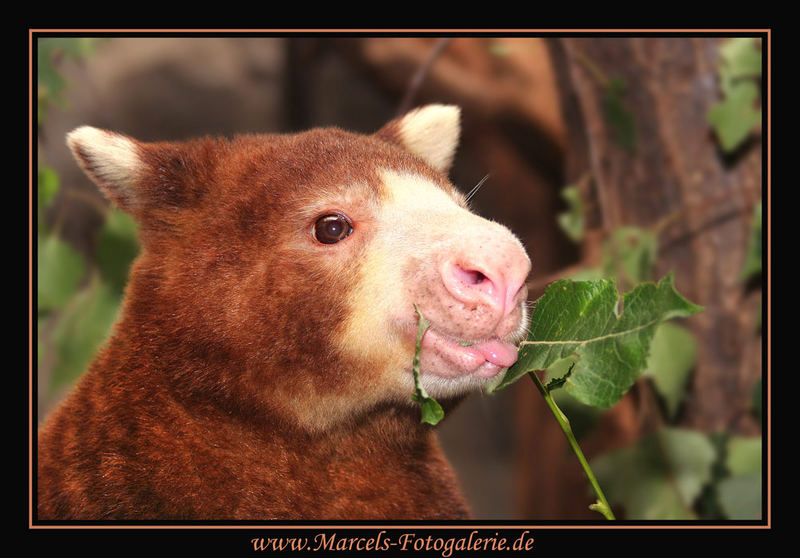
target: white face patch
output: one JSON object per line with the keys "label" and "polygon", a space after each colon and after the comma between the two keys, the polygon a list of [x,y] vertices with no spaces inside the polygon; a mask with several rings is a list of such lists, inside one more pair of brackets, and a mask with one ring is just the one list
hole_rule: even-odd
{"label": "white face patch", "polygon": [[381,174],[385,189],[387,202],[382,209],[382,214],[389,216],[394,215],[416,215],[422,218],[433,216],[456,216],[465,211],[453,198],[449,193],[422,176],[410,174],[402,174],[391,171],[385,171]]}
{"label": "white face patch", "polygon": [[422,177],[386,171],[382,173],[383,185],[382,202],[372,221],[372,241],[365,251],[348,304],[350,310],[340,343],[344,351],[359,361],[375,363],[375,370],[398,396],[406,396],[414,386],[407,374],[397,372],[410,368],[413,355],[413,338],[409,344],[408,327],[413,328],[413,305],[403,277],[404,263],[423,254],[422,247],[429,243],[428,234],[419,234],[448,221],[448,217],[463,211],[446,192]]}
{"label": "white face patch", "polygon": [[[516,258],[529,263],[520,244],[506,228],[468,212],[446,191],[422,176],[388,171],[382,173],[383,185],[382,202],[372,222],[371,240],[364,253],[348,302],[349,311],[339,343],[344,352],[359,361],[371,363],[379,381],[382,394],[391,393],[397,401],[409,401],[413,385],[412,366],[417,324],[414,304],[418,305],[448,339],[455,337],[482,341],[496,335],[515,336],[520,328],[519,320],[523,310],[496,325],[479,311],[466,309],[462,302],[450,299],[441,277],[443,266],[467,246],[481,250],[482,238],[486,238],[485,249],[490,250],[502,245],[503,250],[510,246]],[[423,364],[427,362],[428,370],[422,369],[423,385],[431,396],[457,395],[486,383],[497,370],[485,366],[473,374],[464,371],[478,361],[484,362],[477,353],[453,356],[449,344],[440,337],[438,345],[423,352]]]}

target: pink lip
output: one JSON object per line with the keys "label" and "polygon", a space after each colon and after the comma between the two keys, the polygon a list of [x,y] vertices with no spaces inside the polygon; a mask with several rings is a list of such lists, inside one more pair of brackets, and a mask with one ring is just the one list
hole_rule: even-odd
{"label": "pink lip", "polygon": [[481,378],[489,378],[495,376],[503,369],[513,365],[517,358],[517,348],[513,344],[494,338],[466,347],[433,329],[428,329],[422,340],[422,371],[446,378],[452,378],[471,374]]}

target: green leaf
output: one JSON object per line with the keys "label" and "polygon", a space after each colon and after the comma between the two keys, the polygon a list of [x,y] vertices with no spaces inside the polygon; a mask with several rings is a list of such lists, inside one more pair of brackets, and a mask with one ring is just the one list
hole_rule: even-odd
{"label": "green leaf", "polygon": [[745,262],[741,274],[742,279],[748,279],[761,273],[763,257],[762,254],[762,204],[760,200],[754,207],[750,228],[750,234]]}
{"label": "green leaf", "polygon": [[760,519],[762,514],[761,504],[762,470],[762,440],[758,437],[747,438],[735,437],[729,440],[726,463],[730,476],[719,482],[717,489],[720,507],[729,519]]}
{"label": "green leaf", "polygon": [[622,288],[629,288],[641,282],[653,281],[658,253],[658,236],[655,231],[631,226],[625,226],[615,229],[602,245],[602,259],[600,268],[585,268],[567,277],[576,281],[582,281],[602,279],[615,279]]}
{"label": "green leaf", "polygon": [[60,182],[58,174],[52,168],[45,165],[40,165],[38,169],[38,180],[37,184],[38,202],[38,206],[40,218],[43,210],[49,205],[55,195],[58,191]]}
{"label": "green leaf", "polygon": [[109,285],[100,280],[99,276],[95,275],[87,288],[79,292],[74,299],[64,310],[52,333],[52,338],[56,361],[54,365],[52,376],[51,391],[72,383],[83,373],[100,346],[109,334],[117,315],[121,300],[119,294]]}
{"label": "green leaf", "polygon": [[745,78],[760,78],[762,70],[762,54],[758,46],[761,40],[751,37],[732,38],[719,48],[722,60],[719,70],[723,91],[727,92],[734,81]]}
{"label": "green leaf", "polygon": [[420,404],[421,414],[421,422],[433,425],[438,424],[444,417],[444,412],[441,406],[435,399],[428,396],[423,392],[422,394],[416,393],[412,394],[412,399],[416,402]]}
{"label": "green leaf", "polygon": [[718,71],[723,100],[711,108],[708,114],[708,121],[713,127],[723,150],[729,152],[735,150],[749,135],[752,130],[761,121],[761,111],[756,102],[760,94],[759,85],[757,81],[761,74],[761,52],[756,47],[758,43],[755,38],[734,38],[724,44],[720,49],[721,60]]}
{"label": "green leaf", "polygon": [[762,518],[762,476],[759,472],[722,479],[717,488],[720,507],[727,518],[737,520],[757,520]]}
{"label": "green leaf", "polygon": [[709,110],[707,117],[708,121],[712,126],[724,152],[729,153],[735,150],[749,136],[753,129],[761,120],[761,111],[756,102],[760,95],[759,79],[761,75],[761,51],[757,48],[761,41],[754,38],[733,38],[720,47],[720,61],[718,72],[723,99]]}
{"label": "green leaf", "polygon": [[690,373],[694,366],[696,354],[696,342],[691,332],[682,326],[669,322],[658,325],[650,345],[650,353],[647,363],[645,374],[652,378],[656,389],[664,400],[669,418],[674,418],[684,395]]}
{"label": "green leaf", "polygon": [[619,312],[620,298],[613,282],[608,280],[577,282],[562,280],[552,283],[537,302],[531,317],[530,335],[521,345],[517,363],[508,369],[497,389],[502,389],[531,371],[547,369],[557,361],[575,353],[579,358],[566,387],[570,394],[585,404],[603,407],[612,406],[633,385],[646,364],[650,341],[657,325],[666,319],[689,316],[702,309],[683,298],[675,289],[673,277],[669,275],[656,284],[644,283],[622,297],[622,310]]}
{"label": "green leaf", "polygon": [[567,204],[568,210],[558,215],[557,220],[560,227],[571,240],[578,243],[583,239],[584,233],[584,226],[583,205],[578,187],[574,185],[570,185],[561,190],[561,196]]}
{"label": "green leaf", "polygon": [[646,281],[651,281],[653,278],[658,249],[657,234],[653,231],[631,226],[616,228],[603,245],[603,275],[608,278],[615,278],[623,285],[633,285]]}
{"label": "green leaf", "polygon": [[712,468],[711,480],[703,489],[695,504],[695,509],[700,517],[706,519],[720,519],[725,517],[719,505],[717,490],[720,480],[728,476],[728,472],[724,462],[727,451],[727,447],[730,435],[723,431],[708,433],[708,437],[714,448],[716,455]]}
{"label": "green leaf", "polygon": [[127,214],[113,209],[109,214],[103,227],[100,232],[97,250],[97,264],[105,281],[117,292],[121,294],[127,281],[129,269],[139,250],[139,246],[137,234],[138,227],[135,221]]}
{"label": "green leaf", "polygon": [[39,236],[46,235],[48,230],[45,220],[45,212],[59,188],[59,178],[57,173],[51,168],[41,164],[38,169],[37,192],[37,231]]}
{"label": "green leaf", "polygon": [[751,81],[742,81],[731,85],[728,94],[724,100],[711,108],[708,114],[708,120],[714,129],[723,151],[728,153],[734,151],[749,135],[755,126],[761,122],[761,112],[756,103],[760,93],[758,85]]}
{"label": "green leaf", "polygon": [[415,389],[412,395],[412,400],[419,404],[421,409],[421,422],[433,425],[437,424],[444,418],[444,412],[441,406],[435,399],[428,396],[421,384],[420,379],[420,364],[421,342],[423,336],[425,332],[430,326],[430,322],[424,318],[416,305],[414,305],[416,311],[419,317],[415,353],[413,360],[413,369]]}
{"label": "green leaf", "polygon": [[58,309],[65,305],[73,295],[86,270],[84,258],[70,246],[55,235],[46,235],[43,240],[37,239],[37,294],[38,312],[42,313]]}
{"label": "green leaf", "polygon": [[761,472],[762,468],[762,438],[757,437],[733,437],[729,440],[725,464],[727,469],[731,475],[741,475],[756,472]]}
{"label": "green leaf", "polygon": [[573,356],[555,362],[555,363],[546,370],[546,377],[548,381],[546,385],[547,391],[551,393],[564,385],[571,374],[577,362],[577,358]]}
{"label": "green leaf", "polygon": [[716,455],[714,447],[706,435],[699,432],[677,429],[664,429],[640,440],[631,446],[592,459],[591,466],[611,503],[624,507],[626,519],[647,520],[674,520],[695,518],[692,506],[706,484],[711,480],[713,463]]}
{"label": "green leaf", "polygon": [[616,77],[612,77],[607,83],[603,98],[603,105],[606,122],[613,133],[614,139],[617,144],[629,151],[634,151],[636,140],[635,120],[632,113],[626,108],[623,100],[623,96],[627,86],[623,79]]}

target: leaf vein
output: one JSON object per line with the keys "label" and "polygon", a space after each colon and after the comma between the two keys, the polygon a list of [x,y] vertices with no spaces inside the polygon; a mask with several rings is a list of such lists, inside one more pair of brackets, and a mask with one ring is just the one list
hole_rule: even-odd
{"label": "leaf vein", "polygon": [[525,341],[521,342],[521,345],[559,345],[576,344],[578,347],[612,338],[628,335],[640,331],[656,324],[662,320],[656,319],[636,327],[624,331],[614,332],[601,336],[584,340],[564,340],[542,341]]}

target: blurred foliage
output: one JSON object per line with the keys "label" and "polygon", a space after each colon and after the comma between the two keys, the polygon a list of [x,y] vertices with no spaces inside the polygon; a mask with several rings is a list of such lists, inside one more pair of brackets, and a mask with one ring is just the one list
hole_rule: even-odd
{"label": "blurred foliage", "polygon": [[[653,336],[644,375],[663,404],[660,427],[630,446],[595,458],[592,467],[612,506],[621,506],[627,519],[759,519],[761,515],[761,437],[730,438],[724,433],[707,433],[676,428],[695,362],[698,348],[692,333],[679,323],[666,322],[659,325]],[[757,84],[761,71],[761,53],[755,39],[731,39],[720,50],[722,57],[719,74],[725,99],[710,111],[709,120],[724,151],[731,152],[741,144],[760,121],[760,112],[753,106],[760,93]],[[597,266],[584,268],[569,277],[576,281],[606,278],[615,279],[621,289],[629,289],[643,282],[653,280],[658,259],[660,224],[649,228],[626,226],[609,231],[601,247],[601,259]],[[607,86],[603,93],[606,120],[620,145],[632,151],[635,141],[633,116],[627,114],[622,100],[626,85],[620,80],[607,80],[590,60],[581,60]],[[558,216],[558,223],[567,236],[577,243],[584,239],[583,204],[578,186],[572,184],[561,190],[568,210]],[[763,259],[761,201],[753,209],[750,237],[741,276],[747,280],[761,273]],[[552,392],[558,404],[570,418],[574,417],[581,437],[590,432],[602,413],[577,401],[565,389]],[[576,360],[573,356],[557,362],[548,369],[547,378],[561,377]],[[753,412],[761,419],[761,381],[753,391]]]}
{"label": "blurred foliage", "polygon": [[[68,214],[69,205],[76,202],[85,203],[82,198],[71,194],[70,188],[63,188],[58,175],[52,168],[40,163],[37,175],[37,360],[40,381],[47,381],[45,393],[52,396],[60,389],[71,384],[82,374],[108,334],[116,318],[129,268],[138,251],[137,226],[129,216],[112,209],[103,209],[104,223],[97,235],[96,251],[88,258],[74,249],[61,235],[62,221]],[[46,38],[38,40],[38,123],[40,127],[48,110],[54,106],[65,107],[64,95],[66,83],[58,70],[59,61],[66,56],[77,59],[93,52],[98,40],[83,38]],[[56,214],[51,223],[47,221],[50,213]]]}
{"label": "blurred foliage", "polygon": [[37,196],[37,215],[38,233],[42,233],[46,232],[44,216],[45,208],[50,205],[60,186],[60,181],[58,175],[52,168],[42,165],[38,167]]}
{"label": "blurred foliage", "polygon": [[[740,276],[743,281],[748,282],[761,276],[763,261],[762,215],[762,203],[760,200],[754,207],[750,225],[750,233],[745,260]],[[762,327],[762,307],[763,303],[760,296],[756,302],[755,313],[756,311],[756,331],[760,334]]]}
{"label": "blurred foliage", "polygon": [[762,440],[758,437],[733,437],[728,441],[727,454],[725,461],[728,476],[720,481],[717,489],[720,506],[725,516],[731,519],[761,519],[762,455]]}
{"label": "blurred foliage", "polygon": [[108,213],[106,221],[100,231],[96,252],[96,262],[104,282],[108,283],[112,293],[118,297],[122,295],[128,276],[130,264],[139,252],[137,233],[138,227],[135,221],[126,213],[118,211],[112,211]]}
{"label": "blurred foliage", "polygon": [[693,507],[705,484],[711,480],[715,453],[713,445],[705,435],[697,431],[669,428],[664,428],[640,439],[635,444],[606,454],[592,460],[592,467],[599,481],[606,491],[610,503],[623,507],[627,518],[651,520],[660,519],[697,519]]}
{"label": "blurred foliage", "polygon": [[649,358],[644,375],[652,379],[656,390],[663,400],[666,408],[666,413],[669,420],[675,419],[686,391],[691,372],[694,368],[697,350],[695,339],[691,332],[684,327],[671,322],[665,322],[658,327],[651,342]]}
{"label": "blurred foliage", "polygon": [[58,314],[50,339],[55,356],[55,362],[52,371],[50,388],[51,392],[72,384],[84,371],[97,351],[99,346],[107,336],[116,318],[121,299],[112,286],[102,280],[98,273],[93,273],[87,286],[75,292],[71,300]]}
{"label": "blurred foliage", "polygon": [[81,59],[91,54],[102,39],[96,38],[64,38],[48,37],[37,39],[37,124],[41,125],[48,110],[52,105],[65,106],[63,94],[66,87],[66,82],[58,68],[59,65],[64,58]]}
{"label": "blurred foliage", "polygon": [[612,132],[615,142],[629,152],[634,152],[636,145],[636,122],[634,114],[627,108],[624,102],[624,96],[628,85],[622,78],[615,76],[606,81],[603,94],[603,107],[606,122]]}
{"label": "blurred foliage", "polygon": [[584,236],[584,211],[579,188],[577,184],[564,187],[560,192],[562,199],[567,203],[567,211],[560,213],[557,218],[559,225],[569,239],[576,243],[581,241]]}
{"label": "blurred foliage", "polygon": [[760,200],[754,207],[750,226],[751,228],[745,263],[741,273],[742,279],[748,279],[761,273],[763,257],[762,250],[762,204]]}
{"label": "blurred foliage", "polygon": [[[728,39],[719,49],[720,61],[718,68],[718,77],[723,99],[709,110],[708,119],[724,153],[732,153],[740,147],[760,123],[762,116],[759,101],[761,94],[762,62],[761,39],[749,37]],[[745,262],[741,271],[741,277],[745,282],[761,274],[763,258],[762,247],[762,204],[760,200],[754,207],[751,223],[751,230]],[[761,331],[761,302],[757,308],[757,329]]]}
{"label": "blurred foliage", "polygon": [[625,97],[628,86],[627,82],[620,76],[608,76],[592,58],[579,50],[575,50],[575,60],[585,68],[602,92],[602,105],[604,121],[611,133],[612,140],[619,146],[631,153],[635,151],[637,139],[636,130],[636,116],[628,107],[625,102]]}
{"label": "blurred foliage", "polygon": [[37,240],[37,269],[38,273],[37,290],[38,316],[62,309],[76,293],[80,280],[84,277],[86,270],[86,264],[83,257],[55,234],[39,234]]}
{"label": "blurred foliage", "polygon": [[615,279],[623,290],[629,289],[641,282],[654,280],[655,275],[655,265],[657,260],[658,246],[657,233],[652,230],[630,226],[615,228],[603,244],[602,276]]}
{"label": "blurred foliage", "polygon": [[761,481],[762,445],[760,437],[728,437],[724,435],[707,435],[699,431],[671,428],[660,429],[629,446],[597,457],[592,462],[592,466],[611,503],[623,507],[627,519],[657,520],[662,519],[742,519],[757,520],[761,518]]}
{"label": "blurred foliage", "polygon": [[726,42],[719,50],[721,59],[718,69],[718,76],[723,99],[709,110],[707,117],[715,132],[721,148],[727,153],[735,151],[747,138],[761,121],[761,110],[757,103],[760,96],[760,83],[762,68],[762,57],[759,38],[734,38]]}

